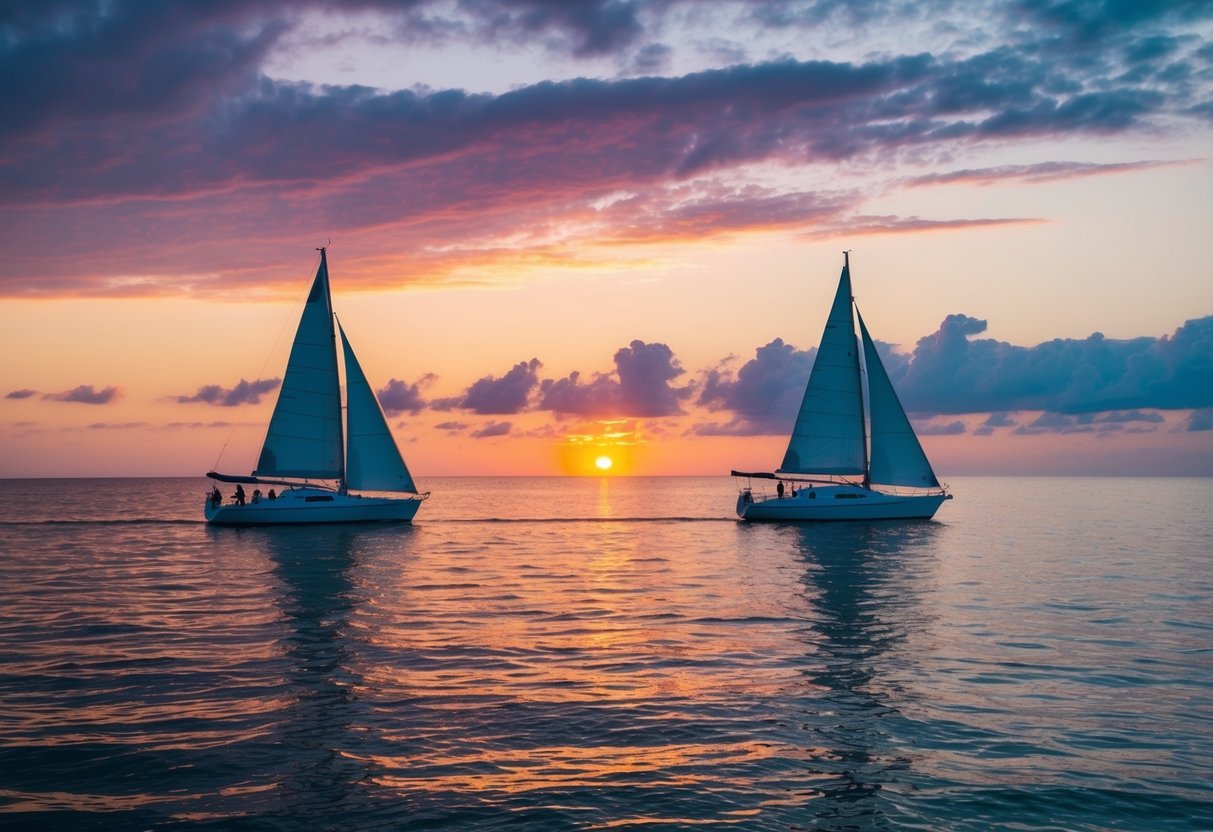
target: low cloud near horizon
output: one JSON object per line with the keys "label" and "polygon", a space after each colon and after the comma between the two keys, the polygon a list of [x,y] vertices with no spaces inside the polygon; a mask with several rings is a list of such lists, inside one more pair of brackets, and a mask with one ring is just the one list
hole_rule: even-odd
{"label": "low cloud near horizon", "polygon": [[[988,323],[959,313],[947,316],[934,333],[920,338],[911,353],[899,352],[883,341],[876,344],[900,398],[924,435],[989,435],[1001,427],[1020,433],[1153,430],[1164,420],[1155,411],[1193,411],[1190,430],[1203,430],[1213,409],[1213,315],[1188,321],[1168,336],[1110,339],[1097,332],[1084,339],[1055,339],[1028,348],[981,337]],[[634,340],[614,353],[614,372],[573,372],[562,378],[540,378],[542,362],[537,358],[519,362],[502,376],[485,375],[459,395],[425,403],[411,394],[408,399],[415,412],[461,410],[479,415],[508,415],[550,410],[557,418],[666,418],[701,411],[726,416],[726,421],[696,422],[687,431],[702,436],[785,435],[792,427],[816,354],[816,347],[800,349],[776,337],[739,365],[736,356],[697,373],[695,380],[678,383],[687,374],[669,345]],[[964,421],[940,417],[985,414],[984,421],[969,429]],[[436,427],[450,431],[469,430],[467,422],[446,421]],[[1040,413],[1030,423],[1014,417],[1016,413]],[[470,435],[498,435],[481,428]]]}
{"label": "low cloud near horizon", "polygon": [[258,404],[262,396],[275,390],[281,385],[281,378],[259,379],[252,382],[242,379],[230,389],[214,384],[201,386],[194,395],[179,395],[173,398],[178,403],[204,403],[217,406],[232,407],[248,404]]}
{"label": "low cloud near horizon", "polygon": [[92,405],[102,405],[111,403],[122,396],[122,388],[109,386],[97,391],[92,385],[78,385],[70,390],[57,393],[48,393],[41,396],[44,400],[87,404]]}

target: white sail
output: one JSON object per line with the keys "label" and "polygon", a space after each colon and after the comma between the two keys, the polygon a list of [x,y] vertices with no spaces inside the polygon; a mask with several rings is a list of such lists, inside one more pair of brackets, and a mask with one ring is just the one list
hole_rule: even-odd
{"label": "white sail", "polygon": [[833,475],[859,475],[865,472],[867,462],[857,340],[854,326],[849,266],[844,265],[833,305],[829,314],[794,429],[779,472]]}
{"label": "white sail", "polygon": [[870,480],[874,483],[936,489],[940,486],[894,389],[861,316],[857,309],[867,372],[871,442]]}
{"label": "white sail", "polygon": [[283,382],[256,468],[254,476],[332,479],[343,479],[343,463],[341,402],[326,257],[322,248],[320,264],[305,306],[290,354]]}
{"label": "white sail", "polygon": [[406,492],[416,492],[416,487],[391,433],[379,403],[354,353],[344,330],[338,325],[342,341],[346,373],[347,399],[347,436],[346,485],[349,489]]}

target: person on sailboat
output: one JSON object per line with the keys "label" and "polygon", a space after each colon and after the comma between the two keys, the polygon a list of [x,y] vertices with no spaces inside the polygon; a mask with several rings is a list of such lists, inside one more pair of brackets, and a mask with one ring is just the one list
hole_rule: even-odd
{"label": "person on sailboat", "polygon": [[222,502],[222,496],[220,491],[216,485],[212,490],[210,497],[211,502],[214,507],[218,507]]}
{"label": "person on sailboat", "polygon": [[777,486],[777,492],[778,498],[782,499],[784,497],[785,489],[783,481],[778,481]]}
{"label": "person on sailboat", "polygon": [[234,504],[243,506],[245,503],[245,493],[241,485],[237,484],[233,497]]}

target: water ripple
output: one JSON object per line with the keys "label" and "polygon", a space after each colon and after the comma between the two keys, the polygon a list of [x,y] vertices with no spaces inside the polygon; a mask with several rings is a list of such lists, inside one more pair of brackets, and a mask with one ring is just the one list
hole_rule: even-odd
{"label": "water ripple", "polygon": [[[728,480],[522,482],[504,505],[484,506],[483,480],[455,481],[451,503],[431,500],[415,527],[248,530],[206,528],[195,522],[202,484],[150,482],[143,489],[80,483],[67,522],[0,518],[0,824],[9,828],[186,829],[939,829],[1194,830],[1213,826],[1213,681],[1208,658],[1213,590],[1206,568],[1213,532],[1206,524],[1164,525],[1127,512],[1114,485],[1103,485],[1108,512],[1081,522],[1051,515],[1015,482],[970,480],[943,523],[749,527],[731,520]],[[1211,489],[1191,483],[1151,489],[1161,499],[1209,502]],[[40,484],[25,483],[0,504],[47,504]],[[512,516],[557,503],[572,516]],[[121,505],[89,503],[89,494],[120,495]]]}

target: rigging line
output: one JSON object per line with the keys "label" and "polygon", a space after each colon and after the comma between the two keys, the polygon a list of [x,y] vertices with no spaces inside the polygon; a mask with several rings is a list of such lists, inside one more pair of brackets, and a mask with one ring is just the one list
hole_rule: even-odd
{"label": "rigging line", "polygon": [[[302,305],[301,301],[311,292],[311,281],[302,281],[305,286],[304,290],[287,309],[288,314],[283,320],[270,351],[267,353],[255,380],[259,380],[264,373],[267,366],[282,340],[283,333],[291,321],[296,317],[289,314]],[[236,430],[236,425],[234,424],[229,427],[229,432],[213,465],[211,470],[218,470],[219,464]],[[317,255],[310,273],[313,277],[319,268],[319,255]]]}

